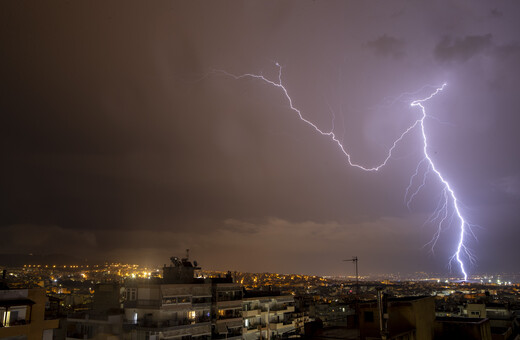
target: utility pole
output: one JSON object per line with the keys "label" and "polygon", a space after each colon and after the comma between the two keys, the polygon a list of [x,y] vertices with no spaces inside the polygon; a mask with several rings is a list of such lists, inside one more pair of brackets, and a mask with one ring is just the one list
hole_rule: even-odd
{"label": "utility pole", "polygon": [[355,264],[356,276],[356,294],[360,295],[359,294],[359,284],[358,267],[358,258],[357,256],[353,256],[352,259],[344,260],[342,260],[348,262],[352,262]]}

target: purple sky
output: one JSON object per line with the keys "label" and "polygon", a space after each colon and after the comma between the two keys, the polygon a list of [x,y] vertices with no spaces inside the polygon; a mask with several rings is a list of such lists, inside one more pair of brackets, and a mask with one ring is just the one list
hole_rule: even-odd
{"label": "purple sky", "polygon": [[426,271],[448,272],[447,264],[456,247],[457,225],[446,225],[433,253],[427,245],[435,233],[435,225],[424,224],[434,210],[442,190],[435,178],[431,176],[408,210],[404,193],[422,153],[419,130],[406,136],[385,168],[374,174],[350,167],[335,144],[299,120],[280,90],[257,80],[232,78],[211,71],[217,69],[235,74],[256,73],[277,80],[276,61],[283,65],[283,81],[296,107],[323,130],[334,129],[356,162],[372,167],[381,161],[394,140],[420,115],[408,102],[426,96],[433,87],[448,82],[447,89],[426,104],[431,119],[425,120],[432,159],[455,190],[478,241],[468,235],[468,244],[478,259],[468,272],[518,271],[520,182],[519,127],[520,39],[519,3],[510,2],[456,1],[438,3],[401,1],[370,3],[335,1],[126,2],[33,2],[13,1],[0,4],[1,150],[0,253],[70,253],[76,256],[162,265],[189,247],[193,258],[207,269],[343,275],[353,273],[352,265],[341,261],[355,255],[360,258],[360,274]]}

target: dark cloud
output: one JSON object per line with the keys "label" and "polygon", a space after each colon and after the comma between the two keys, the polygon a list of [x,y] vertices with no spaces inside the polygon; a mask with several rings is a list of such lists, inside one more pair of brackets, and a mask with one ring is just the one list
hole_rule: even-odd
{"label": "dark cloud", "polygon": [[493,46],[491,33],[484,35],[470,35],[463,38],[455,38],[447,36],[443,37],[441,41],[434,47],[434,55],[438,62],[465,62],[477,55],[485,51]]}
{"label": "dark cloud", "polygon": [[98,246],[96,236],[93,232],[86,230],[78,230],[56,226],[44,225],[12,225],[8,226],[0,226],[0,232],[3,236],[0,239],[0,247],[3,253],[37,253],[41,254],[58,253],[77,255],[91,255],[92,251]]}
{"label": "dark cloud", "polygon": [[[508,176],[520,173],[517,151],[519,52],[516,42],[520,22],[508,15],[517,9],[496,5],[503,16],[490,19],[488,4],[454,5],[408,2],[373,5],[360,2],[318,2],[312,1],[207,3],[158,1],[145,6],[137,2],[81,3],[1,2],[0,7],[0,79],[0,152],[0,251],[61,252],[159,264],[189,248],[206,268],[318,273],[344,272],[343,256],[359,255],[367,271],[443,270],[453,250],[456,227],[446,228],[432,259],[422,245],[429,241],[437,226],[422,227],[443,193],[431,175],[408,212],[403,195],[420,158],[420,131],[412,131],[398,146],[385,168],[369,173],[351,167],[336,144],[298,119],[280,89],[254,79],[236,80],[210,71],[218,68],[234,74],[257,73],[278,81],[277,61],[283,65],[282,80],[295,105],[305,117],[325,131],[334,131],[357,163],[370,166],[380,163],[395,139],[418,117],[418,109],[409,107],[410,100],[427,96],[436,84],[450,83],[443,94],[428,102],[426,128],[435,160],[464,203],[469,219],[485,226],[500,223],[501,232],[517,235],[516,216],[510,208],[516,181]],[[494,269],[513,255],[509,249],[495,247],[486,228],[473,252],[497,259],[486,268]],[[462,63],[482,53],[477,63]]]}
{"label": "dark cloud", "polygon": [[509,176],[503,177],[493,182],[498,191],[499,190],[515,198],[520,198],[520,175],[513,175]]}
{"label": "dark cloud", "polygon": [[405,55],[405,43],[404,41],[385,34],[376,39],[372,41],[367,42],[368,48],[372,50],[377,56],[382,57],[387,57],[400,58]]}
{"label": "dark cloud", "polygon": [[498,8],[494,8],[490,10],[490,13],[491,17],[496,18],[501,18],[503,16],[503,12],[497,9]]}

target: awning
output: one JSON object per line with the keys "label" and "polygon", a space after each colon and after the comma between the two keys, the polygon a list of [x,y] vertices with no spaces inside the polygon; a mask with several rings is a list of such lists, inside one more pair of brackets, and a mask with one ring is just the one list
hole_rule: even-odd
{"label": "awning", "polygon": [[0,300],[0,307],[23,306],[31,306],[35,304],[35,302],[29,299],[13,299],[11,300]]}

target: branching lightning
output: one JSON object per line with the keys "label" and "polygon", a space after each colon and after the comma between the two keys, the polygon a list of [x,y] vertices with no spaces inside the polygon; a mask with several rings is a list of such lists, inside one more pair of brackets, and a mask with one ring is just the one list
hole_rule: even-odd
{"label": "branching lightning", "polygon": [[[464,277],[464,280],[467,280],[467,274],[462,257],[463,253],[468,257],[470,261],[474,261],[474,257],[468,248],[465,244],[466,229],[470,229],[471,226],[466,222],[460,210],[459,202],[451,186],[436,167],[428,152],[428,141],[425,130],[425,119],[427,118],[426,109],[423,104],[427,101],[432,98],[445,88],[447,84],[445,83],[429,96],[423,99],[413,101],[410,105],[413,107],[419,107],[422,114],[420,121],[420,129],[423,141],[423,152],[424,156],[423,160],[419,163],[418,168],[424,160],[428,165],[428,170],[432,170],[443,185],[441,205],[434,214],[432,221],[438,221],[438,229],[432,241],[432,247],[434,247],[440,235],[442,226],[448,218],[448,206],[450,202],[457,218],[459,222],[459,239],[456,251],[450,260],[456,260]],[[419,186],[418,191],[425,184],[423,179],[423,183]],[[411,196],[412,200],[417,190]],[[427,174],[425,171],[424,179]],[[414,175],[419,172],[417,170]]]}
{"label": "branching lightning", "polygon": [[[468,277],[463,258],[467,258],[470,262],[474,262],[474,257],[465,243],[465,237],[470,230],[471,226],[464,218],[459,206],[459,202],[452,187],[437,168],[428,151],[428,140],[425,128],[425,120],[429,117],[423,104],[445,89],[447,84],[437,87],[429,96],[410,102],[411,107],[419,108],[421,114],[393,142],[382,161],[374,166],[365,166],[353,161],[352,157],[343,144],[334,133],[334,127],[329,131],[322,130],[314,123],[303,116],[301,110],[294,106],[291,96],[282,81],[282,66],[276,62],[278,70],[278,80],[272,80],[260,74],[249,73],[238,75],[219,70],[213,72],[231,77],[237,80],[247,78],[256,79],[281,90],[287,101],[291,110],[296,113],[300,120],[308,125],[318,133],[331,139],[340,149],[350,166],[369,172],[376,172],[387,165],[399,143],[413,130],[419,129],[422,137],[422,149],[423,157],[418,164],[406,190],[405,203],[409,208],[412,201],[425,185],[428,175],[433,174],[440,183],[442,188],[440,198],[435,211],[425,223],[435,223],[438,227],[432,239],[427,245],[431,246],[432,252],[444,227],[449,224],[450,219],[454,217],[458,220],[459,234],[456,250],[450,259],[450,263],[456,260],[465,281]],[[415,179],[422,173],[422,180],[419,185],[414,186]],[[450,218],[450,211],[454,211],[452,215]]]}

